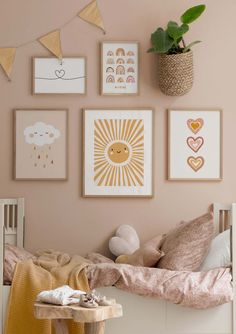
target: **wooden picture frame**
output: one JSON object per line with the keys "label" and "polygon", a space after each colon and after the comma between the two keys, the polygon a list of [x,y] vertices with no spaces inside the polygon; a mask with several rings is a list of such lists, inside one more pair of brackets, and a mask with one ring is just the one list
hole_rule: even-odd
{"label": "wooden picture frame", "polygon": [[179,181],[221,181],[223,176],[222,161],[222,111],[217,109],[215,110],[186,110],[180,109],[178,110],[168,110],[168,180]]}
{"label": "wooden picture frame", "polygon": [[100,47],[101,66],[100,73],[100,95],[118,95],[122,96],[133,95],[139,95],[139,78],[140,56],[140,51],[139,53],[140,46],[139,42],[133,41],[102,41]]}
{"label": "wooden picture frame", "polygon": [[68,109],[14,109],[14,180],[68,180]]}
{"label": "wooden picture frame", "polygon": [[149,108],[105,108],[101,109],[87,108],[83,110],[83,186],[82,193],[83,197],[153,197],[153,114],[153,109]]}
{"label": "wooden picture frame", "polygon": [[87,91],[87,61],[86,57],[82,56],[67,56],[61,60],[55,57],[32,57],[32,95],[42,95],[55,94],[53,95],[69,94],[86,95]]}

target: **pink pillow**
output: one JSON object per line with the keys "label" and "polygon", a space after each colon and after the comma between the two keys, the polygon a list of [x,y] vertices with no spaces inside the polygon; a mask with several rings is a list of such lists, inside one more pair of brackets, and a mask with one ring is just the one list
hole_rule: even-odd
{"label": "pink pillow", "polygon": [[162,243],[161,249],[165,254],[163,258],[158,262],[158,267],[166,269],[179,271],[183,270],[196,271],[200,266],[205,258],[207,254],[212,240],[214,236],[214,230],[213,217],[212,213],[207,213],[189,222],[183,222],[174,229],[169,232],[164,239]]}
{"label": "pink pillow", "polygon": [[121,255],[116,259],[116,263],[130,264],[131,265],[135,266],[150,267],[154,267],[160,259],[164,254],[163,252],[151,246],[145,246],[141,247],[132,254],[130,255]]}
{"label": "pink pillow", "polygon": [[35,257],[34,255],[28,252],[22,248],[20,248],[16,246],[8,244],[6,244],[5,247],[5,251],[4,270],[4,282],[5,284],[10,283],[12,282],[15,266],[17,262],[29,259],[34,259]]}

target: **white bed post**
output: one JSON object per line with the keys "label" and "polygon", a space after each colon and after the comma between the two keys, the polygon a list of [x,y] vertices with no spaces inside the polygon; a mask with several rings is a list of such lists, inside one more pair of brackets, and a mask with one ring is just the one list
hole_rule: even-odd
{"label": "white bed post", "polygon": [[232,248],[232,265],[233,285],[233,295],[234,293],[233,299],[232,322],[232,334],[235,334],[236,332],[236,302],[235,298],[236,278],[236,203],[234,203],[232,204],[231,215],[231,226],[232,224],[231,230],[232,232],[231,236]]}
{"label": "white bed post", "polygon": [[[24,206],[24,198],[20,198],[16,201],[18,202],[17,209],[17,228],[16,241],[18,246],[23,247],[24,247],[24,225],[25,221]],[[20,223],[18,222],[23,222],[23,229]]]}
{"label": "white bed post", "polygon": [[4,256],[4,205],[0,203],[0,248],[1,246],[0,255],[0,302],[0,317],[1,333],[3,333],[3,307],[2,303],[3,297],[3,274]]}

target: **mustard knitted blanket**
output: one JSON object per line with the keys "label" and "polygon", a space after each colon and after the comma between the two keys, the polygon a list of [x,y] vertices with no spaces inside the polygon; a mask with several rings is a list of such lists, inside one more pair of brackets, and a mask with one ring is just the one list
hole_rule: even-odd
{"label": "mustard knitted blanket", "polygon": [[[33,307],[37,294],[44,290],[51,290],[63,285],[68,284],[71,288],[85,291],[89,291],[89,287],[86,275],[84,269],[88,264],[89,261],[77,255],[71,257],[67,254],[50,250],[41,252],[36,260],[30,260],[19,262],[16,267],[9,298],[5,329],[5,334],[50,334],[54,333],[50,320],[39,320],[34,318]],[[74,323],[73,321],[68,320],[69,333],[74,334],[83,334],[83,325]]]}

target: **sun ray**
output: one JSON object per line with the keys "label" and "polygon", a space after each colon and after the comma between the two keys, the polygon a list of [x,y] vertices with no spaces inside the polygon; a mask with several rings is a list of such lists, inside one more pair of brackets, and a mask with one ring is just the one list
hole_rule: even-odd
{"label": "sun ray", "polygon": [[95,172],[102,167],[107,164],[108,164],[108,162],[103,160],[103,161],[100,162],[95,164],[94,169]]}
{"label": "sun ray", "polygon": [[95,129],[99,134],[101,138],[102,138],[104,142],[108,142],[109,140],[107,137],[106,131],[103,131],[103,130],[100,125],[99,120],[98,120],[94,122]]}
{"label": "sun ray", "polygon": [[111,167],[107,167],[107,170],[102,174],[100,179],[99,180],[97,185],[100,186],[104,185],[103,184],[103,182],[106,176],[109,175]]}
{"label": "sun ray", "polygon": [[132,131],[127,139],[128,142],[131,142],[133,137],[134,137],[138,130],[141,125],[142,125],[143,121],[141,120],[137,121],[136,122],[136,123],[133,129],[132,130]]}
{"label": "sun ray", "polygon": [[118,186],[121,186],[121,168],[119,165],[118,170]]}
{"label": "sun ray", "polygon": [[131,145],[144,140],[144,138],[143,134],[138,138],[137,138],[135,142],[131,144]]}
{"label": "sun ray", "polygon": [[115,140],[117,139],[115,134],[114,123],[113,125],[113,120],[110,120],[111,125],[111,129],[113,134],[114,141]]}
{"label": "sun ray", "polygon": [[104,180],[104,184],[105,186],[109,186],[109,181],[114,167],[112,166],[110,166],[109,170],[105,179]]}
{"label": "sun ray", "polygon": [[143,142],[139,144],[138,142],[136,145],[132,145],[133,149],[134,150],[138,148],[142,149],[143,151],[144,147],[144,143]]}
{"label": "sun ray", "polygon": [[106,171],[109,166],[109,163],[108,163],[95,174],[94,179],[96,181],[98,177],[99,179],[99,177],[104,171],[105,169]]}
{"label": "sun ray", "polygon": [[128,186],[132,186],[131,179],[129,175],[129,173],[127,167],[128,166],[124,166],[124,170],[126,174],[128,185]]}
{"label": "sun ray", "polygon": [[[143,166],[143,159],[133,158],[132,157],[131,161],[134,161],[141,166]],[[140,162],[140,160],[141,160],[141,161]]]}
{"label": "sun ray", "polygon": [[123,140],[126,140],[127,134],[129,131],[129,130],[131,123],[131,119],[128,119],[126,125],[124,136],[123,135]]}
{"label": "sun ray", "polygon": [[134,179],[131,173],[128,165],[126,166],[127,174],[128,175],[130,180],[131,186],[135,186],[136,184]]}
{"label": "sun ray", "polygon": [[94,133],[95,138],[99,139],[100,140],[100,144],[101,143],[104,145],[108,144],[107,143],[105,139],[99,134],[97,130],[95,130]]}
{"label": "sun ray", "polygon": [[109,172],[109,175],[107,175],[106,181],[105,185],[107,186],[111,186],[111,181],[113,176],[114,170],[114,166],[110,165],[112,166],[110,166],[111,168]]}
{"label": "sun ray", "polygon": [[110,133],[109,132],[105,126],[105,124],[104,120],[98,120],[100,126],[103,132],[106,136],[107,143],[108,142],[112,139],[111,138]]}
{"label": "sun ray", "polygon": [[118,132],[118,121],[119,120],[115,119],[115,127],[116,139],[118,140],[119,139]]}
{"label": "sun ray", "polygon": [[114,140],[114,136],[112,134],[110,125],[107,119],[105,119],[104,122],[107,130],[110,136],[112,142]]}
{"label": "sun ray", "polygon": [[119,125],[118,138],[120,141],[121,139],[121,132],[122,124],[122,120],[120,120],[122,119],[118,120]]}
{"label": "sun ray", "polygon": [[109,186],[110,186],[114,185],[115,187],[115,172],[117,167],[115,165],[113,168],[113,172],[111,178]]}
{"label": "sun ray", "polygon": [[126,137],[124,139],[125,141],[129,141],[126,139],[128,139],[135,125],[136,121],[134,118],[131,122],[129,129],[129,131],[127,133]]}
{"label": "sun ray", "polygon": [[143,125],[139,130],[137,128],[137,130],[130,139],[129,142],[131,146],[133,143],[133,142],[137,142],[135,141],[138,137],[139,138],[140,135],[143,135],[144,129]]}
{"label": "sun ray", "polygon": [[126,127],[127,120],[125,119],[126,120],[122,120],[122,126],[121,139],[124,139],[124,135]]}
{"label": "sun ray", "polygon": [[129,171],[130,175],[132,175],[132,177],[134,180],[135,185],[143,186],[143,182],[141,181],[139,177],[134,170],[129,164],[127,167]]}
{"label": "sun ray", "polygon": [[136,173],[139,173],[142,178],[143,175],[143,168],[138,165],[135,164],[135,162],[131,162],[130,165],[131,166],[138,172]]}

